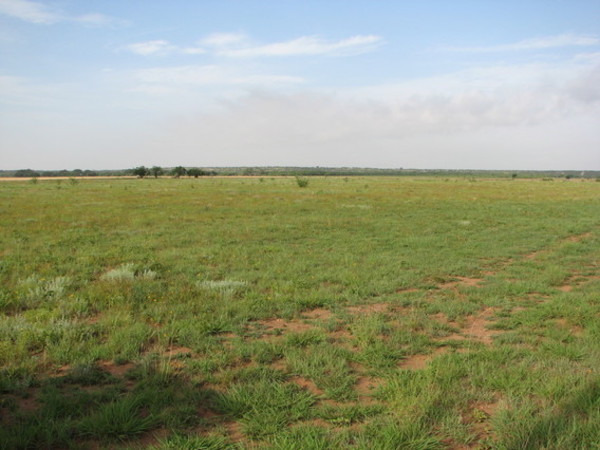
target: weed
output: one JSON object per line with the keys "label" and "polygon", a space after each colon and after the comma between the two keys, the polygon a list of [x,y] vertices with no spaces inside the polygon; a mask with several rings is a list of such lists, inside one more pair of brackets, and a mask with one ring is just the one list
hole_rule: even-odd
{"label": "weed", "polygon": [[78,428],[78,432],[83,436],[97,438],[115,440],[125,440],[136,436],[153,428],[158,419],[152,415],[145,415],[142,410],[143,402],[140,398],[133,396],[127,396],[102,406],[95,412],[81,421]]}

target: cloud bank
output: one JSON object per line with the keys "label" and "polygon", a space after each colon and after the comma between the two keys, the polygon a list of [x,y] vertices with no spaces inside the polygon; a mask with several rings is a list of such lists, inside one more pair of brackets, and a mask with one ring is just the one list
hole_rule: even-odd
{"label": "cloud bank", "polygon": [[356,55],[371,51],[384,43],[383,37],[372,35],[357,35],[335,41],[326,40],[316,36],[302,36],[291,40],[257,45],[244,34],[234,33],[214,33],[200,40],[197,45],[187,46],[181,46],[175,45],[166,40],[152,40],[130,44],[124,47],[128,51],[143,56],[165,55],[174,53],[195,54],[207,54],[232,58],[282,57],[315,55],[346,56]]}
{"label": "cloud bank", "polygon": [[[181,116],[162,127],[166,135],[177,136],[183,152],[201,164],[226,165],[258,165],[263,164],[410,167],[536,169],[600,169],[600,153],[597,149],[600,133],[597,124],[600,114],[600,63],[592,54],[575,60],[588,59],[586,65],[573,61],[570,67],[541,65],[499,66],[460,72],[434,79],[333,92],[321,91],[303,91],[290,94],[261,90],[222,103],[219,111]],[[511,84],[504,78],[507,72],[511,72]]]}
{"label": "cloud bank", "polygon": [[498,52],[523,51],[553,49],[567,47],[577,47],[596,46],[600,44],[600,39],[595,36],[570,34],[564,34],[527,39],[517,42],[508,44],[484,46],[460,47],[443,47],[442,49],[447,51],[479,53]]}
{"label": "cloud bank", "polygon": [[36,2],[28,0],[0,0],[0,14],[2,14],[34,24],[50,25],[62,22],[76,22],[84,25],[99,26],[113,23],[117,20],[107,15],[97,13],[89,13],[77,16],[67,14],[49,5],[40,2]]}

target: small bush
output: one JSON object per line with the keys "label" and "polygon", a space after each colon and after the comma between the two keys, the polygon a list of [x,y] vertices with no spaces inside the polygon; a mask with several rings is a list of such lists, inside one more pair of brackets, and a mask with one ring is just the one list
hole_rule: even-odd
{"label": "small bush", "polygon": [[297,176],[295,177],[297,185],[302,188],[307,187],[309,183],[309,180],[306,178]]}

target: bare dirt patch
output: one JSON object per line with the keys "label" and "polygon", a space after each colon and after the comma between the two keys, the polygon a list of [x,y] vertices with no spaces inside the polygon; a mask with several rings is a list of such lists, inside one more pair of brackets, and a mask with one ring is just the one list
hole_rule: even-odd
{"label": "bare dirt patch", "polygon": [[544,252],[544,250],[537,250],[525,255],[524,258],[526,260],[532,260],[536,259],[538,255]]}
{"label": "bare dirt patch", "polygon": [[359,396],[359,401],[364,404],[372,403],[376,400],[372,396],[376,389],[384,383],[383,379],[381,378],[369,376],[360,376],[357,380],[354,387]]}
{"label": "bare dirt patch", "polygon": [[186,347],[180,346],[172,346],[174,347],[169,347],[163,354],[163,356],[170,358],[182,356],[191,356],[193,353],[192,349]]}
{"label": "bare dirt patch", "polygon": [[397,293],[401,294],[408,293],[412,293],[419,292],[420,290],[416,288],[404,288],[394,291]]}
{"label": "bare dirt patch", "polygon": [[55,374],[52,375],[52,377],[61,377],[67,375],[70,370],[71,370],[71,366],[69,365],[63,365],[58,368]]}
{"label": "bare dirt patch", "polygon": [[492,337],[499,333],[496,331],[490,330],[485,326],[490,322],[489,317],[496,311],[490,307],[485,309],[479,314],[467,317],[467,325],[464,327],[463,332],[465,336],[473,338],[487,345],[492,344]]}
{"label": "bare dirt patch", "polygon": [[332,426],[330,423],[323,419],[319,418],[316,418],[312,419],[306,420],[291,424],[290,427],[291,428],[302,426],[306,426],[307,425],[313,427],[318,427],[330,429]]}
{"label": "bare dirt patch", "polygon": [[302,388],[308,390],[312,394],[319,397],[324,395],[324,391],[317,387],[313,381],[301,376],[293,376],[289,380],[293,383]]}
{"label": "bare dirt patch", "polygon": [[25,398],[20,397],[16,397],[16,403],[20,411],[27,413],[35,412],[40,408],[40,404],[38,403],[37,399],[33,393],[34,392],[29,392],[27,397]]}
{"label": "bare dirt patch", "polygon": [[563,241],[568,242],[573,242],[575,243],[588,238],[592,236],[592,232],[588,232],[577,235],[573,235],[568,237]]}
{"label": "bare dirt patch", "polygon": [[542,303],[547,300],[550,296],[546,294],[542,294],[538,292],[531,292],[527,294],[526,293],[526,298],[537,303]]}
{"label": "bare dirt patch", "polygon": [[330,319],[333,315],[333,313],[329,310],[322,308],[318,308],[303,313],[302,316],[308,319],[317,320],[325,320]]}
{"label": "bare dirt patch", "polygon": [[96,314],[96,315],[89,317],[86,319],[86,323],[90,325],[93,325],[98,323],[102,318],[102,314]]}
{"label": "bare dirt patch", "polygon": [[556,289],[562,292],[570,292],[573,290],[573,286],[568,284],[566,285],[558,286]]}
{"label": "bare dirt patch", "polygon": [[376,303],[361,305],[351,306],[347,307],[347,311],[353,314],[372,314],[377,313],[386,312],[390,310],[390,303],[386,302],[382,303]]}
{"label": "bare dirt patch", "polygon": [[244,440],[244,435],[241,430],[241,424],[237,422],[227,422],[223,425],[226,429],[230,439],[234,443],[238,443]]}
{"label": "bare dirt patch", "polygon": [[440,347],[433,352],[429,354],[419,354],[413,355],[405,359],[400,363],[399,368],[407,370],[421,370],[426,368],[427,366],[435,357],[448,352],[448,348],[444,347]]}
{"label": "bare dirt patch", "polygon": [[498,402],[488,403],[481,402],[473,405],[468,413],[463,418],[463,423],[469,425],[471,430],[475,436],[475,438],[472,443],[462,448],[481,448],[480,443],[493,436],[490,420],[498,408]]}
{"label": "bare dirt patch", "polygon": [[432,315],[431,314],[430,318],[441,324],[453,326],[454,327],[458,327],[458,326],[457,322],[449,320],[445,313],[440,312]]}
{"label": "bare dirt patch", "polygon": [[348,341],[352,339],[353,337],[352,333],[346,328],[342,328],[328,333],[329,337],[334,340],[337,341]]}
{"label": "bare dirt patch", "polygon": [[443,289],[455,289],[461,287],[478,287],[485,280],[481,278],[463,277],[455,277],[455,280],[449,282],[443,283],[438,285],[438,288]]}
{"label": "bare dirt patch", "polygon": [[572,335],[576,336],[580,336],[583,332],[583,328],[580,326],[576,325],[572,325],[567,319],[563,318],[560,318],[555,320],[556,325],[560,328],[569,331]]}
{"label": "bare dirt patch", "polygon": [[285,373],[286,372],[288,371],[288,366],[285,361],[286,360],[280,359],[276,361],[272,363],[271,362],[271,367],[276,370],[278,370]]}
{"label": "bare dirt patch", "polygon": [[127,372],[131,370],[134,366],[134,364],[130,362],[123,364],[119,364],[121,365],[116,364],[112,361],[100,361],[98,364],[100,368],[106,371],[115,377],[120,378],[124,377]]}
{"label": "bare dirt patch", "polygon": [[276,318],[264,321],[260,321],[259,324],[269,331],[275,331],[279,330],[284,331],[299,332],[306,331],[312,328],[314,328],[313,325],[297,320],[293,320],[289,321],[284,319]]}
{"label": "bare dirt patch", "polygon": [[582,285],[586,284],[586,283],[600,279],[600,276],[590,276],[574,275],[566,280],[565,284],[560,286],[556,287],[556,289],[562,292],[571,292],[575,288]]}

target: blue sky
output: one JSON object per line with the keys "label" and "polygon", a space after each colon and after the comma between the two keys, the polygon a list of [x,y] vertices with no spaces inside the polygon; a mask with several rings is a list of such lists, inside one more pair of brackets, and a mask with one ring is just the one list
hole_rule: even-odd
{"label": "blue sky", "polygon": [[551,169],[600,170],[600,1],[272,1],[242,0],[198,1],[52,1],[0,0],[0,168],[5,169],[115,169],[141,165],[184,166],[339,166],[471,169]]}

